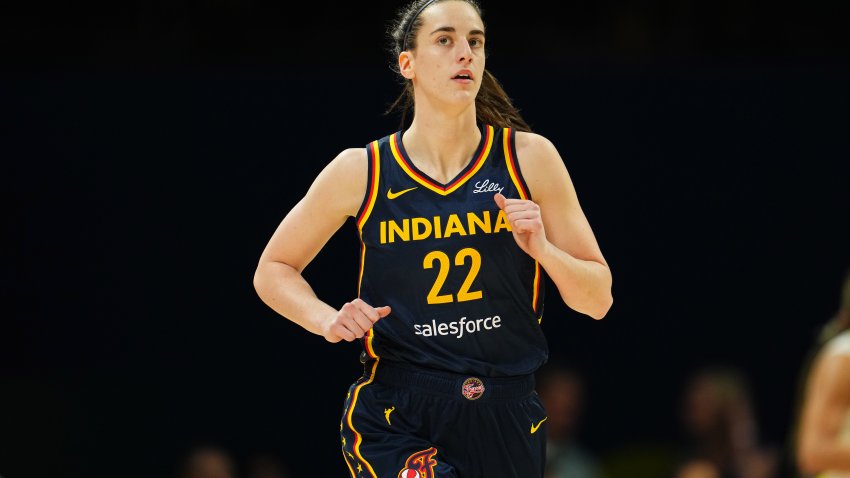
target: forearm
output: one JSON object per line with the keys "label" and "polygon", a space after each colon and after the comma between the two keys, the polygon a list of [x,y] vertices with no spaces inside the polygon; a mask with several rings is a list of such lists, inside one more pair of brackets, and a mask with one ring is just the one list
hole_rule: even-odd
{"label": "forearm", "polygon": [[298,271],[289,265],[279,262],[267,261],[259,264],[254,277],[254,287],[263,302],[279,314],[315,334],[324,335],[327,319],[332,318],[337,311],[332,307],[319,299],[308,283]]}
{"label": "forearm", "polygon": [[613,300],[611,291],[612,281],[610,270],[606,265],[599,262],[578,259],[555,246],[552,242],[548,242],[544,252],[537,260],[556,285],[563,300],[570,308],[598,320],[606,315],[612,304]]}

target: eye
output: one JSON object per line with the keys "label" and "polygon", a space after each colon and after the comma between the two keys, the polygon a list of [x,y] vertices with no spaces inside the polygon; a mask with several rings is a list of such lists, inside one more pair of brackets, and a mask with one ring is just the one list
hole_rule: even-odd
{"label": "eye", "polygon": [[475,48],[483,46],[484,42],[484,40],[480,38],[473,38],[469,40],[469,46]]}
{"label": "eye", "polygon": [[451,40],[449,37],[445,36],[442,36],[437,39],[437,43],[441,45],[447,45],[451,44]]}

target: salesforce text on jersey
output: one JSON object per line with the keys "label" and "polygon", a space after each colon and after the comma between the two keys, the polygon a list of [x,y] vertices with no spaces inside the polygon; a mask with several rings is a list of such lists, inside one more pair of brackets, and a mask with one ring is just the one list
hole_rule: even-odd
{"label": "salesforce text on jersey", "polygon": [[467,317],[463,317],[457,321],[453,321],[446,323],[437,323],[436,320],[432,320],[431,324],[414,324],[415,334],[427,337],[438,336],[454,336],[459,339],[466,333],[471,334],[485,330],[493,330],[501,327],[501,317],[497,315],[495,316],[467,321]]}

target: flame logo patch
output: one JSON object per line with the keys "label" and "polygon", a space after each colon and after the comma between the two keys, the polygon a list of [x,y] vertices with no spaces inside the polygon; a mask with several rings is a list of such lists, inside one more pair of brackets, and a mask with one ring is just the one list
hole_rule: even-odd
{"label": "flame logo patch", "polygon": [[430,448],[413,454],[405,461],[405,468],[398,473],[398,478],[435,478],[435,469],[437,462],[434,457],[438,451],[435,447]]}

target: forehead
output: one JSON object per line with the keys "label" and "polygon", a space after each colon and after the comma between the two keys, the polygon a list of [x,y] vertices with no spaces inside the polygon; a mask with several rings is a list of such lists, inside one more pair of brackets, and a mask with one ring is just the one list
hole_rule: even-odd
{"label": "forehead", "polygon": [[429,32],[436,28],[445,27],[453,27],[458,31],[480,30],[484,31],[483,21],[473,6],[464,1],[449,0],[435,3],[424,10],[420,15],[423,22],[422,30]]}

